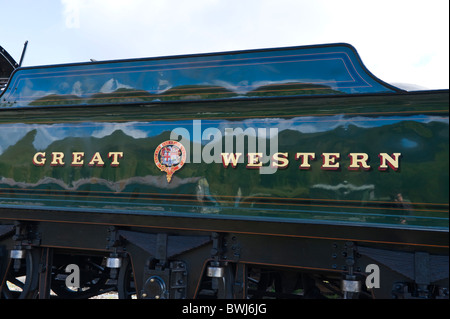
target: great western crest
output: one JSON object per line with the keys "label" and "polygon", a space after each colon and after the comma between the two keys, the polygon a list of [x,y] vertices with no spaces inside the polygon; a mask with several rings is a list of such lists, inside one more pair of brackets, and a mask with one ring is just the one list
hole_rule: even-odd
{"label": "great western crest", "polygon": [[170,182],[173,174],[177,171],[182,168],[186,161],[186,151],[184,147],[181,143],[176,141],[168,140],[158,145],[158,146],[155,150],[154,156],[154,160],[157,167],[163,172],[167,172],[167,181]]}

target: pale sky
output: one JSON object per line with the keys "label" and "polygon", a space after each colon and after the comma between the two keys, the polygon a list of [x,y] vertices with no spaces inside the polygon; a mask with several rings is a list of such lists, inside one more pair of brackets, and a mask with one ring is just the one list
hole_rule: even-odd
{"label": "pale sky", "polygon": [[375,1],[359,0],[41,0],[0,0],[0,45],[5,49],[19,62],[24,42],[29,41],[23,66],[84,62],[90,59],[103,60],[138,58],[201,53],[345,42],[354,45],[366,67],[378,78],[393,85],[413,84],[422,89],[449,89],[449,0],[379,0]]}

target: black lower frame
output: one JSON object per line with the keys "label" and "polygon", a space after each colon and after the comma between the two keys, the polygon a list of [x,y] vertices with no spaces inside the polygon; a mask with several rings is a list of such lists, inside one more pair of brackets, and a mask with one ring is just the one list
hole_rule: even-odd
{"label": "black lower frame", "polygon": [[[168,299],[246,299],[299,298],[307,299],[340,298],[448,298],[448,231],[373,227],[357,225],[341,225],[207,218],[107,214],[103,213],[11,209],[0,211],[0,279],[2,298],[57,298],[70,299],[89,298],[109,292],[115,292],[119,298]],[[79,269],[79,284],[75,287],[68,285],[66,279],[72,274],[66,270],[68,265],[76,265]],[[378,267],[378,281],[376,287],[368,287],[366,280],[371,274],[369,264]]]}

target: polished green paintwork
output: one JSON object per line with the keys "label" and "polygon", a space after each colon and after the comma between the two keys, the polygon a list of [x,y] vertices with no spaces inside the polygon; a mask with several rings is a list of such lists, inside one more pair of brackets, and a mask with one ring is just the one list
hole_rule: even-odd
{"label": "polished green paintwork", "polygon": [[20,68],[14,72],[4,93],[0,98],[0,108],[21,107],[84,105],[107,104],[124,104],[148,102],[218,100],[237,98],[245,98],[250,99],[267,97],[350,94],[363,93],[398,92],[400,90],[377,79],[364,67],[355,49],[347,44],[330,44],[324,45],[216,53],[207,54],[86,63]]}
{"label": "polished green paintwork", "polygon": [[[448,229],[449,145],[448,90],[405,94],[346,95],[331,97],[240,100],[181,103],[165,103],[79,107],[57,107],[2,110],[0,114],[0,207],[7,208],[56,209],[81,211],[88,210],[109,213],[228,218],[298,222],[342,223],[405,227]],[[208,127],[223,134],[225,128],[278,129],[278,152],[289,152],[289,167],[271,174],[261,174],[240,164],[235,168],[224,168],[223,163],[191,163],[200,140],[193,137],[200,124],[203,134]],[[176,128],[190,132],[191,142],[186,145],[191,151],[189,163],[176,173],[170,183],[153,162],[153,153],[158,144],[170,138],[170,132]],[[65,152],[65,167],[51,167],[48,162],[42,167],[33,166],[32,159],[36,151]],[[75,151],[84,151],[86,163],[95,152],[100,152],[105,162],[105,167],[70,167],[71,155]],[[381,152],[402,152],[400,170],[382,172],[377,169],[379,162],[377,155]],[[348,171],[349,152],[364,152],[370,155],[371,171]],[[327,172],[321,168],[321,152],[341,152],[341,170]],[[315,152],[317,159],[310,170],[299,170],[294,152]],[[114,151],[124,152],[119,167],[109,167],[110,161],[105,154]],[[202,150],[211,141],[204,136]],[[404,201],[400,203],[395,198],[400,192]]]}

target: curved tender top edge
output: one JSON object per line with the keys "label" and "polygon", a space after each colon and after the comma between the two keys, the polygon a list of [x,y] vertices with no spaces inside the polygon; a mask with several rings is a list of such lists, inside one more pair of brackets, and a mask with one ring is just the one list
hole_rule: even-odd
{"label": "curved tender top edge", "polygon": [[148,103],[176,101],[217,100],[243,98],[247,99],[300,96],[384,93],[401,92],[401,90],[381,81],[369,72],[362,62],[356,50],[349,44],[339,43],[319,45],[238,51],[152,58],[66,64],[19,68],[15,70],[6,88],[0,98],[0,107],[66,106],[81,105]]}

